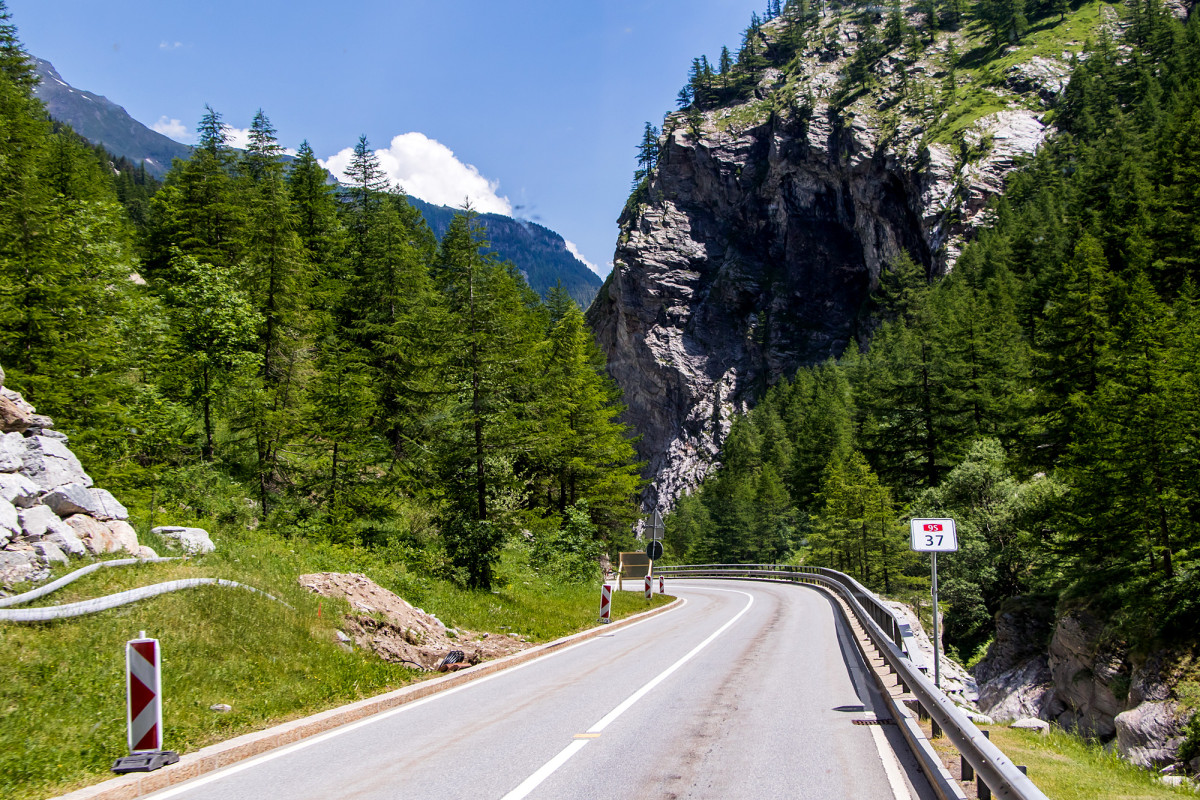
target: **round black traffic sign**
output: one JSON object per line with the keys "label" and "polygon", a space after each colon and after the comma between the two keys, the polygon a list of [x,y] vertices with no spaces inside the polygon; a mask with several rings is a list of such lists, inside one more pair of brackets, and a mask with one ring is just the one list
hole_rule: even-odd
{"label": "round black traffic sign", "polygon": [[653,540],[646,546],[646,554],[651,561],[661,558],[663,551],[662,542],[657,540]]}

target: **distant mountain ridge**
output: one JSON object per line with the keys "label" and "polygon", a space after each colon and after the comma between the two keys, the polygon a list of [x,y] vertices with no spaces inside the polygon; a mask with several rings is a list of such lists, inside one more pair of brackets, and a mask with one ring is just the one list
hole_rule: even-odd
{"label": "distant mountain ridge", "polygon": [[[530,286],[542,296],[558,282],[582,308],[587,309],[602,284],[601,279],[568,250],[564,238],[552,230],[531,221],[517,219],[494,213],[479,214],[479,220],[486,229],[490,249],[495,251],[501,258],[512,262],[521,270]],[[420,211],[439,240],[445,233],[458,209],[430,204],[412,196],[407,196],[408,202]]]}
{"label": "distant mountain ridge", "polygon": [[148,172],[160,178],[168,171],[174,158],[189,158],[191,147],[173,140],[149,128],[129,115],[124,108],[102,96],[73,87],[63,80],[49,61],[30,56],[40,83],[33,92],[45,105],[51,117],[68,124],[80,135],[94,144],[102,145],[114,155],[124,157],[135,163],[144,162]]}
{"label": "distant mountain ridge", "polygon": [[[122,156],[135,163],[144,162],[148,172],[159,178],[165,175],[175,158],[188,159],[192,148],[154,131],[129,115],[124,108],[102,96],[73,87],[64,80],[49,61],[31,56],[40,82],[33,92],[46,106],[51,117],[65,123],[90,142],[101,145],[115,156]],[[601,286],[602,280],[567,249],[565,241],[559,234],[538,224],[497,214],[480,214],[480,220],[487,229],[490,246],[501,258],[514,262],[532,288],[542,297],[559,282],[581,307],[587,308]],[[417,207],[440,240],[458,209],[434,205],[409,195],[408,201]]]}

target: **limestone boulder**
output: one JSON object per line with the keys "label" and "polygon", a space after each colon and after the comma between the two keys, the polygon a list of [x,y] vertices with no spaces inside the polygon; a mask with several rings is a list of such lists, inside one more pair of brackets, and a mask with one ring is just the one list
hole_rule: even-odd
{"label": "limestone boulder", "polygon": [[121,549],[121,545],[106,524],[86,515],[78,514],[67,518],[64,522],[83,544],[88,552],[95,554],[114,552]]}
{"label": "limestone boulder", "polygon": [[0,395],[0,431],[20,433],[29,428],[32,422],[31,415],[25,412],[11,399]]}
{"label": "limestone boulder", "polygon": [[29,550],[0,550],[0,584],[9,585],[28,580],[39,572],[39,566],[37,562],[36,553],[31,549]]}
{"label": "limestone boulder", "polygon": [[104,489],[92,488],[90,492],[98,510],[95,516],[102,520],[127,520],[129,516],[127,509],[111,493]]}
{"label": "limestone boulder", "polygon": [[1013,729],[1035,731],[1043,735],[1047,734],[1050,727],[1049,723],[1043,720],[1035,718],[1022,718],[1011,723],[1009,727]]}
{"label": "limestone boulder", "polygon": [[140,546],[135,529],[127,522],[123,520],[114,520],[104,523],[117,544],[117,549],[121,549],[134,554]]}
{"label": "limestone boulder", "polygon": [[23,532],[16,507],[6,500],[0,498],[0,547],[8,543],[13,537],[18,536]]}
{"label": "limestone boulder", "polygon": [[93,482],[83,469],[77,458],[62,441],[40,435],[26,438],[22,472],[46,493],[66,484],[76,483],[89,488]]}
{"label": "limestone boulder", "polygon": [[70,530],[65,524],[47,505],[37,505],[17,512],[23,531],[23,538],[32,542],[41,540],[52,534],[69,534]]}
{"label": "limestone boulder", "polygon": [[87,554],[87,548],[71,527],[64,522],[62,530],[51,532],[44,537],[44,541],[53,543],[64,552],[72,556],[83,556]]}
{"label": "limestone boulder", "polygon": [[6,500],[19,508],[26,508],[37,504],[42,490],[32,481],[24,475],[17,473],[0,473],[0,498]]}
{"label": "limestone boulder", "polygon": [[1114,721],[1118,752],[1125,758],[1140,767],[1154,768],[1175,762],[1185,737],[1184,727],[1186,721],[1181,715],[1178,707],[1173,701],[1147,701],[1116,716]]}
{"label": "limestone boulder", "polygon": [[196,555],[212,552],[216,549],[214,544],[206,531],[202,529],[176,526],[161,526],[152,529],[152,532],[164,539],[169,545],[182,550],[189,555]]}
{"label": "limestone boulder", "polygon": [[91,489],[79,483],[68,483],[56,488],[42,496],[42,503],[60,517],[65,518],[75,514],[86,514],[93,517],[101,518],[101,506]]}
{"label": "limestone boulder", "polygon": [[69,560],[66,554],[55,544],[49,541],[34,542],[34,550],[37,555],[40,562],[48,566],[56,564],[66,564]]}
{"label": "limestone boulder", "polygon": [[0,473],[9,473],[16,472],[22,468],[24,452],[24,438],[20,433],[11,432],[0,434]]}

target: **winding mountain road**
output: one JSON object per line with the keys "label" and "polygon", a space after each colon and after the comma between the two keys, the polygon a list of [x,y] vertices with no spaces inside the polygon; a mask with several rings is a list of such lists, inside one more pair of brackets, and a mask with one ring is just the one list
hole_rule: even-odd
{"label": "winding mountain road", "polygon": [[677,581],[668,590],[687,600],[680,608],[552,652],[546,656],[166,789],[149,797],[230,800],[361,798],[396,800],[410,798],[740,798],[893,798],[923,800],[934,797],[894,726],[851,724],[885,712],[843,621],[825,594],[806,587],[749,582]]}

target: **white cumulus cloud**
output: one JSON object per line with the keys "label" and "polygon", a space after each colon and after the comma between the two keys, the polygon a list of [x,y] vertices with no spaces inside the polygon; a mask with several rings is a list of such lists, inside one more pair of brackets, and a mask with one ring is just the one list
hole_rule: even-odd
{"label": "white cumulus cloud", "polygon": [[223,126],[226,139],[226,144],[231,147],[239,149],[247,149],[249,145],[249,129],[238,128],[226,124]]}
{"label": "white cumulus cloud", "polygon": [[[418,132],[412,132],[394,136],[388,148],[375,151],[381,167],[393,184],[397,184],[407,193],[433,204],[460,208],[467,199],[478,212],[512,215],[512,205],[508,198],[498,194],[499,183],[486,179],[475,166],[461,162],[448,147]],[[346,148],[320,163],[341,179],[352,159],[353,148]]]}
{"label": "white cumulus cloud", "polygon": [[[607,276],[607,271],[603,271],[595,264],[587,259],[578,248],[577,245],[569,240],[564,240],[566,248],[572,255],[580,261],[592,271],[601,277]],[[608,270],[611,271],[611,264]]]}
{"label": "white cumulus cloud", "polygon": [[181,120],[162,115],[158,121],[151,126],[153,130],[170,138],[182,143],[191,144],[196,141],[196,137],[193,131],[184,125]]}

